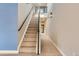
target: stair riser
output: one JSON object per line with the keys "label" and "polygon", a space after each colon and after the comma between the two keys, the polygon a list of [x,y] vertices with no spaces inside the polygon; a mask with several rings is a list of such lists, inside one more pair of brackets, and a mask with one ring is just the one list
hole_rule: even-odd
{"label": "stair riser", "polygon": [[26,34],[34,34],[38,33],[33,31],[30,31],[26,32]]}
{"label": "stair riser", "polygon": [[23,41],[36,41],[36,39],[34,38],[28,38],[26,39],[25,37]]}
{"label": "stair riser", "polygon": [[36,34],[34,35],[35,34],[31,35],[33,34],[29,35],[31,34],[27,35],[23,38],[36,38]]}
{"label": "stair riser", "polygon": [[37,29],[37,26],[29,26],[29,28],[35,28],[36,27]]}
{"label": "stair riser", "polygon": [[24,37],[25,39],[30,38],[35,38],[37,36],[28,36]]}
{"label": "stair riser", "polygon": [[35,52],[33,53],[34,52],[30,53],[20,52],[20,55],[23,56],[36,56],[36,53]]}
{"label": "stair riser", "polygon": [[36,42],[23,42],[21,46],[36,46]]}
{"label": "stair riser", "polygon": [[30,31],[32,30],[33,31],[39,30],[36,28],[30,28],[26,30]]}
{"label": "stair riser", "polygon": [[21,47],[20,52],[30,53],[34,52],[35,54],[36,50],[35,48],[22,48]]}

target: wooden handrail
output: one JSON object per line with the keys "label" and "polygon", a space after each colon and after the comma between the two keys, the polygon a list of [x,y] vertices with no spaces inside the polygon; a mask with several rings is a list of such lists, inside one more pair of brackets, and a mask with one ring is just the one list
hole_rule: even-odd
{"label": "wooden handrail", "polygon": [[26,17],[22,24],[19,28],[18,30],[19,32],[22,28],[27,19],[31,12],[33,8],[33,6],[30,11]]}

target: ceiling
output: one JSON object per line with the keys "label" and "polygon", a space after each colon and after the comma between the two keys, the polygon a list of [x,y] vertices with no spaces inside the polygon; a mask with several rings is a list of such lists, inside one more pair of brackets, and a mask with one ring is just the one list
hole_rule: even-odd
{"label": "ceiling", "polygon": [[47,6],[47,3],[33,3],[34,6]]}

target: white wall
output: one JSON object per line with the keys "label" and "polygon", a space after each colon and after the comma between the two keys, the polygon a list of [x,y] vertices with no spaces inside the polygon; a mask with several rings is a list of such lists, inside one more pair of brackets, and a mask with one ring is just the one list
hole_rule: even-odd
{"label": "white wall", "polygon": [[48,3],[47,6],[48,9],[47,10],[49,13],[53,8],[52,9],[53,5],[52,3]]}
{"label": "white wall", "polygon": [[19,3],[18,6],[18,28],[19,28],[25,19],[29,12],[32,7],[32,4],[23,3]]}
{"label": "white wall", "polygon": [[47,31],[49,35],[51,38],[52,40],[53,38],[53,40],[58,47],[63,51],[65,55],[79,55],[79,45],[78,47],[79,43],[79,4],[53,4],[53,15],[54,15],[52,19],[48,18],[48,22],[47,27],[48,25]]}

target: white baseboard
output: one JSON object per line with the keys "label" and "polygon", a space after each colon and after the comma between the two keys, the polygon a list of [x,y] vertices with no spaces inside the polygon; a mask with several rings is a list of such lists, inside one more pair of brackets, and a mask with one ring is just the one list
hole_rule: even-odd
{"label": "white baseboard", "polygon": [[20,51],[14,50],[0,50],[0,54],[18,54],[19,52]]}
{"label": "white baseboard", "polygon": [[53,42],[52,43],[57,49],[63,56],[66,56],[60,48],[55,44],[53,40],[52,40],[51,39],[48,35],[47,35],[50,40],[50,41],[51,41]]}

